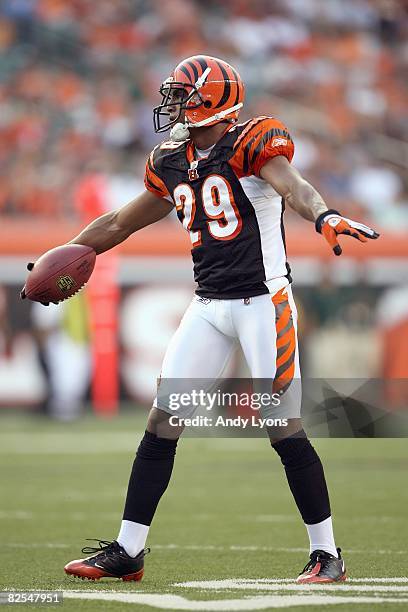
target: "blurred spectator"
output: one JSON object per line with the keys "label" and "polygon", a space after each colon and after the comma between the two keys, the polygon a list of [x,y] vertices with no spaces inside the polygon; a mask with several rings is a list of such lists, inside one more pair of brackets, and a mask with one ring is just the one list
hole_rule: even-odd
{"label": "blurred spectator", "polygon": [[382,355],[380,367],[380,375],[385,381],[385,388],[388,408],[396,408],[407,407],[408,399],[408,362],[407,355],[408,333],[408,286],[401,286],[386,290],[379,300],[377,311],[378,332]]}
{"label": "blurred spectator", "polygon": [[352,2],[317,0],[228,0],[224,2],[189,0],[101,0],[96,4],[90,0],[2,0],[0,11],[0,158],[1,165],[0,214],[69,217],[77,215],[72,199],[83,168],[96,157],[102,159],[113,181],[130,174],[141,179],[146,154],[158,140],[152,129],[151,109],[158,100],[158,84],[183,57],[200,52],[219,55],[236,64],[247,84],[247,102],[243,119],[255,113],[277,114],[288,123],[298,145],[296,159],[308,178],[320,189],[331,205],[349,213],[357,207],[363,218],[382,224],[382,206],[390,206],[386,226],[397,226],[407,219],[407,185],[403,175],[405,162],[401,142],[406,140],[408,124],[404,119],[407,100],[404,79],[407,16],[404,3],[397,0],[356,0]]}
{"label": "blurred spectator", "polygon": [[364,299],[344,303],[343,308],[338,312],[338,316],[315,330],[309,337],[306,351],[307,375],[313,378],[365,379],[378,377],[381,355],[381,346],[371,319],[371,308]]}
{"label": "blurred spectator", "polygon": [[50,304],[47,308],[38,303],[34,302],[32,306],[32,324],[37,341],[40,359],[48,385],[48,390],[45,409],[48,415],[61,421],[69,421],[78,417],[81,413],[86,393],[89,386],[91,370],[89,343],[89,327],[85,294],[81,293],[64,303],[57,306]]}
{"label": "blurred spectator", "polygon": [[7,298],[7,294],[5,288],[0,285],[0,354],[6,358],[10,356],[12,349],[11,345],[12,339],[12,335],[9,323],[7,310],[8,310]]}
{"label": "blurred spectator", "polygon": [[347,287],[332,283],[331,277],[325,276],[318,285],[311,290],[303,289],[300,293],[300,299],[303,321],[300,331],[302,351],[302,370],[305,376],[313,378],[370,378],[378,376],[380,367],[381,347],[374,325],[373,312],[377,298],[378,291],[362,282]]}
{"label": "blurred spectator", "polygon": [[18,321],[12,316],[13,304],[9,292],[4,286],[0,284],[0,407],[14,405],[36,404],[44,397],[44,382],[38,362],[34,343],[31,335],[19,328]]}
{"label": "blurred spectator", "polygon": [[400,196],[402,191],[402,181],[396,172],[389,167],[373,165],[361,165],[351,174],[351,195],[374,214],[383,212],[390,202],[396,202]]}

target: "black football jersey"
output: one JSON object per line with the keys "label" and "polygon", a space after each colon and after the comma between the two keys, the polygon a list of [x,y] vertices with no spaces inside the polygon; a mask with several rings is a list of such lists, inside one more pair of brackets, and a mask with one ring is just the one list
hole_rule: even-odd
{"label": "black football jersey", "polygon": [[290,278],[290,271],[286,258],[283,224],[284,202],[274,189],[260,177],[259,172],[266,161],[277,155],[284,155],[290,162],[293,156],[294,146],[286,127],[276,119],[269,117],[257,117],[245,123],[230,127],[212,149],[207,158],[196,160],[192,140],[180,142],[165,141],[154,149],[146,164],[145,185],[148,190],[174,203],[178,217],[191,238],[195,280],[198,286],[196,292],[200,297],[226,299],[251,297],[268,292],[268,282],[283,276]]}

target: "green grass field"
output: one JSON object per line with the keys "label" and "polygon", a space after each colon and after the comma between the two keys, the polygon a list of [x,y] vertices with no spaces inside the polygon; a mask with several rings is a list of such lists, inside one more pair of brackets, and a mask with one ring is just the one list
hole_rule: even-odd
{"label": "green grass field", "polygon": [[153,552],[147,557],[145,578],[141,584],[110,580],[95,582],[81,581],[64,575],[63,566],[68,560],[80,557],[85,538],[114,539],[117,535],[130,468],[143,426],[142,419],[127,415],[111,422],[98,421],[90,417],[74,424],[64,425],[29,417],[14,418],[4,415],[0,420],[1,490],[0,513],[1,554],[0,567],[0,591],[37,589],[65,591],[64,605],[51,609],[99,611],[140,610],[270,610],[282,607],[292,610],[332,610],[373,610],[408,610],[408,537],[407,516],[408,498],[407,475],[408,453],[406,440],[314,440],[325,466],[331,494],[337,543],[341,546],[349,569],[350,582],[321,589],[301,587],[283,579],[293,579],[306,563],[308,555],[306,532],[292,501],[280,462],[265,440],[184,438],[179,445],[173,480],[160,505],[148,542]]}

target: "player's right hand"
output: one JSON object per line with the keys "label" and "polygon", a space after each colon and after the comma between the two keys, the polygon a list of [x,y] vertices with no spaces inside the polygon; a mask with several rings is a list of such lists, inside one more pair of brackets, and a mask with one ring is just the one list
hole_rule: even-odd
{"label": "player's right hand", "polygon": [[[20,292],[20,297],[23,301],[27,297],[25,291],[25,284]],[[34,264],[33,262],[29,262],[27,265],[27,269],[30,273],[31,272],[34,266]],[[49,306],[49,302],[41,302],[41,304],[45,306]],[[56,304],[58,303],[53,302]]]}
{"label": "player's right hand", "polygon": [[362,242],[367,242],[368,239],[376,239],[381,235],[373,229],[363,224],[341,216],[336,210],[327,210],[318,217],[315,223],[316,231],[324,236],[336,256],[342,255],[342,250],[337,238],[340,234],[352,236]]}

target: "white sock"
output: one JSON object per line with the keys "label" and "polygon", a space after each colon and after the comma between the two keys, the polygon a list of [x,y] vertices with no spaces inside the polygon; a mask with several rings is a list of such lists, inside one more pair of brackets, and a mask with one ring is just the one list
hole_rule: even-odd
{"label": "white sock", "polygon": [[116,540],[125,550],[129,556],[134,557],[144,548],[149,529],[149,526],[126,520],[122,520],[119,534]]}
{"label": "white sock", "polygon": [[310,542],[310,554],[315,550],[323,550],[337,557],[337,552],[334,537],[331,516],[317,524],[308,525],[306,524]]}

